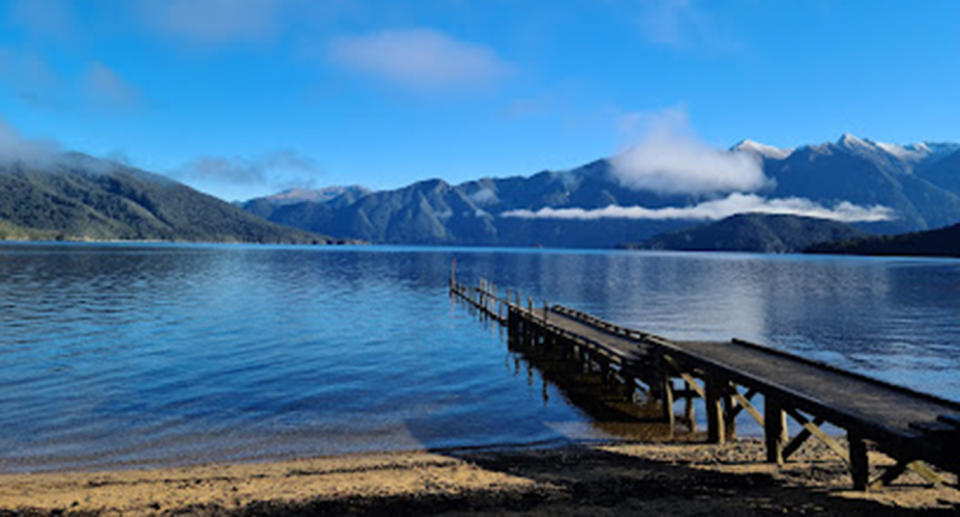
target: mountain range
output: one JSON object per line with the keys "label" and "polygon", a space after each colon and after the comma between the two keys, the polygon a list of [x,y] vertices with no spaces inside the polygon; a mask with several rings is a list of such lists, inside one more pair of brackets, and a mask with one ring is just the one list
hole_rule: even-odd
{"label": "mountain range", "polygon": [[40,160],[0,162],[0,239],[75,240],[142,240],[323,244],[335,242],[329,237],[272,223],[220,200],[163,176],[78,153],[60,153]]}
{"label": "mountain range", "polygon": [[[719,203],[776,200],[779,206],[811,206],[851,210],[881,209],[886,216],[849,221],[854,227],[872,233],[899,233],[945,226],[960,221],[960,143],[923,143],[906,146],[876,142],[846,134],[835,142],[784,149],[745,140],[725,152],[755,159],[768,181],[755,192],[735,194],[717,192],[679,193],[636,187],[625,180],[614,159],[601,159],[570,170],[540,172],[530,176],[490,177],[452,185],[440,179],[423,180],[399,189],[370,192],[352,188],[328,199],[290,202],[259,198],[242,203],[243,208],[277,223],[343,238],[356,238],[378,243],[584,247],[609,247],[626,242],[637,242],[659,233],[686,228],[732,214],[705,216],[701,213],[670,216],[672,209],[712,208]],[[811,215],[787,210],[795,215]]]}

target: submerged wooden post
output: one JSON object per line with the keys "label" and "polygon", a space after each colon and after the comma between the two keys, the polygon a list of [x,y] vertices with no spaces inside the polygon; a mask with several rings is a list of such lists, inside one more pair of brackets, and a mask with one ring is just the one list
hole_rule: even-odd
{"label": "submerged wooden post", "polygon": [[781,402],[775,398],[765,394],[764,401],[764,425],[766,448],[767,462],[779,465],[783,465],[783,454],[785,422],[786,415],[782,408]]}
{"label": "submerged wooden post", "polygon": [[864,439],[857,433],[852,431],[848,431],[849,454],[851,474],[855,490],[867,490],[869,481],[869,464],[866,446]]}
{"label": "submerged wooden post", "polygon": [[721,382],[712,372],[708,372],[705,376],[705,406],[707,414],[708,434],[708,443],[721,444],[725,443],[726,433],[724,428],[725,421],[722,403],[723,387],[727,382]]}

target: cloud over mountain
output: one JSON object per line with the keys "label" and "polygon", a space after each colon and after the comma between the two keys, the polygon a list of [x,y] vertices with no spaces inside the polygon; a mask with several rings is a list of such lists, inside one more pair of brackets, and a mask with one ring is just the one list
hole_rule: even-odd
{"label": "cloud over mountain", "polygon": [[703,142],[691,129],[686,112],[681,108],[670,108],[656,113],[641,115],[643,131],[638,142],[612,159],[613,171],[624,186],[668,194],[705,194],[731,192],[751,192],[772,185],[764,173],[761,162],[756,156],[746,152],[718,150]]}
{"label": "cloud over mountain", "polygon": [[524,210],[513,210],[504,212],[500,216],[533,219],[558,219],[591,220],[610,218],[658,220],[683,219],[688,220],[719,220],[736,214],[745,213],[779,214],[803,216],[846,222],[875,222],[891,220],[894,216],[893,211],[887,207],[877,205],[866,207],[844,201],[830,207],[800,197],[767,199],[753,194],[732,193],[725,198],[707,201],[695,205],[680,207],[648,208],[640,206],[621,206],[613,205],[596,209],[570,208],[554,208],[546,207],[536,211]]}
{"label": "cloud over mountain", "polygon": [[52,140],[38,139],[29,139],[22,136],[18,130],[0,119],[0,163],[18,162],[24,162],[32,164],[43,164],[48,163],[61,151],[58,143]]}

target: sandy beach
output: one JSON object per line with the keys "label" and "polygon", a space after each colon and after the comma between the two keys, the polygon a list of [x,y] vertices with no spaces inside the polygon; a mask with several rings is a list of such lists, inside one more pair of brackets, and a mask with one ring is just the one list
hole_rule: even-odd
{"label": "sandy beach", "polygon": [[[694,515],[819,514],[868,515],[926,513],[954,515],[960,510],[960,491],[948,486],[930,487],[910,473],[891,486],[865,493],[852,491],[845,464],[817,443],[808,443],[784,469],[761,463],[764,446],[756,439],[742,439],[719,447],[694,443],[601,444],[573,445],[562,448],[360,454],[265,463],[206,465],[172,468],[99,472],[11,474],[0,475],[0,515],[107,515],[136,514],[179,515],[470,514],[599,515],[632,514]],[[889,458],[871,452],[873,465],[890,464]]]}

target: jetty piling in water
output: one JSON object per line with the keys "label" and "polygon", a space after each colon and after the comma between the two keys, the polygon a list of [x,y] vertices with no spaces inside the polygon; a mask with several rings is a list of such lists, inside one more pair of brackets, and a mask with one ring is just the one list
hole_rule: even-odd
{"label": "jetty piling in water", "polygon": [[[585,374],[598,376],[601,385],[620,385],[634,395],[639,389],[660,401],[663,419],[672,434],[678,421],[674,406],[678,399],[685,400],[681,421],[689,430],[695,430],[694,398],[703,399],[706,413],[707,441],[718,445],[736,437],[736,418],[743,412],[755,419],[764,431],[767,462],[782,466],[810,436],[821,441],[848,463],[854,488],[861,491],[889,484],[909,469],[931,484],[948,483],[932,466],[960,477],[960,403],[916,391],[743,340],[715,341],[678,341],[617,325],[580,311],[545,301],[543,310],[535,309],[530,295],[524,308],[519,290],[506,289],[506,298],[499,297],[494,284],[482,279],[474,289],[456,282],[451,272],[451,293],[488,318],[506,328],[509,337],[576,365]],[[871,446],[895,459],[896,465],[878,470],[873,481],[867,453]],[[827,422],[847,432],[846,448],[821,429]],[[787,424],[788,415],[801,429],[791,439]],[[762,413],[752,401],[759,394],[763,401]],[[682,380],[683,390],[676,389],[674,379]]]}

